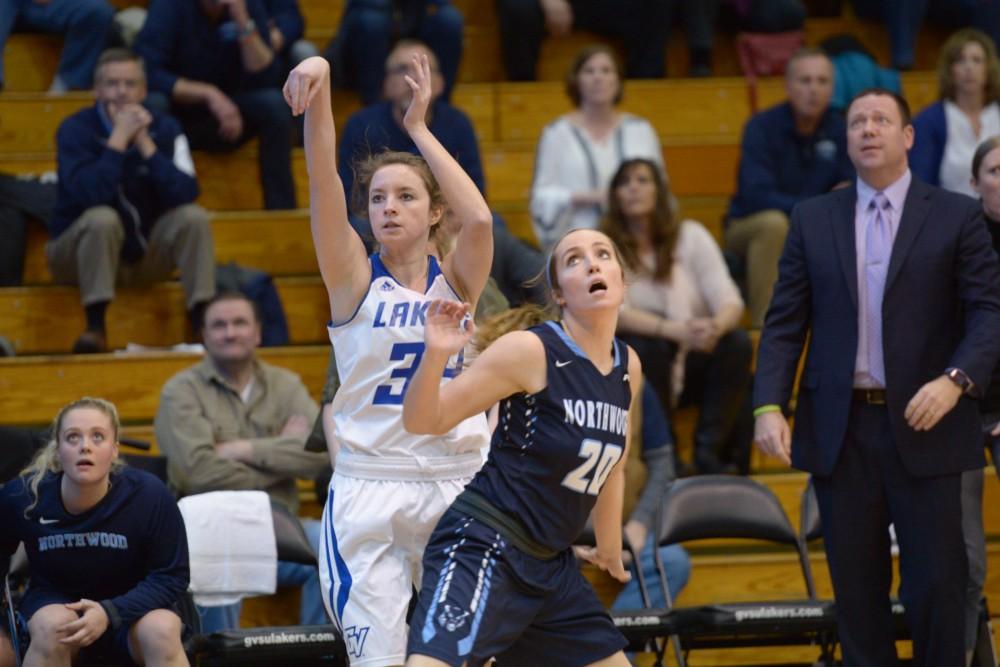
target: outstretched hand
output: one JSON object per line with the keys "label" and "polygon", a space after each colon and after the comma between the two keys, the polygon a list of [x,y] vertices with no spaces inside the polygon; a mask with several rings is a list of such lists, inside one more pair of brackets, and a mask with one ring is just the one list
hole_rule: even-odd
{"label": "outstretched hand", "polygon": [[330,70],[329,64],[324,57],[315,56],[306,59],[297,65],[290,73],[283,88],[283,94],[286,101],[291,108],[294,117],[304,113],[323,86],[328,85]]}
{"label": "outstretched hand", "polygon": [[474,324],[469,314],[471,309],[469,304],[448,300],[434,300],[429,304],[425,321],[425,347],[428,352],[437,352],[449,357],[458,353],[470,340],[474,331]]}
{"label": "outstretched hand", "polygon": [[432,74],[427,53],[414,54],[412,59],[413,75],[407,74],[404,79],[410,87],[412,92],[411,100],[403,119],[403,125],[408,132],[412,132],[425,124],[427,111],[433,96]]}

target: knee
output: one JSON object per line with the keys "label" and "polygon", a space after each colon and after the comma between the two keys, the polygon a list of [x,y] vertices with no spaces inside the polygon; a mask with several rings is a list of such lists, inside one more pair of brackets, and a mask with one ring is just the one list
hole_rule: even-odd
{"label": "knee", "polygon": [[79,25],[88,27],[95,30],[106,31],[110,26],[114,17],[114,11],[113,7],[103,0],[84,0],[79,15]]}
{"label": "knee", "polygon": [[350,19],[355,44],[360,44],[369,39],[380,40],[393,33],[393,27],[391,7],[365,6],[354,10]]}
{"label": "knee", "polygon": [[191,203],[182,205],[175,209],[182,226],[188,233],[206,237],[210,235],[210,226],[209,217],[207,211],[199,205]]}
{"label": "knee", "polygon": [[677,594],[688,582],[691,570],[691,563],[689,555],[684,548],[679,545],[670,545],[660,548],[660,553],[668,583],[673,595]]}
{"label": "knee", "polygon": [[53,604],[43,607],[32,616],[28,623],[28,628],[32,649],[44,655],[67,653],[68,649],[58,641],[64,635],[62,630],[65,625],[78,619],[77,614],[60,605]]}
{"label": "knee", "polygon": [[86,232],[89,234],[104,236],[119,237],[123,235],[121,219],[117,211],[109,206],[96,206],[85,211],[82,217]]}
{"label": "knee", "polygon": [[140,647],[145,664],[160,664],[174,660],[183,653],[183,647],[181,641],[182,623],[179,617],[174,612],[164,609],[156,609],[146,614],[134,624],[131,633]]}
{"label": "knee", "polygon": [[757,219],[756,224],[757,230],[755,236],[758,241],[770,244],[777,244],[779,248],[783,243],[788,231],[789,223],[789,218],[783,211],[777,210],[767,210],[756,215]]}
{"label": "knee", "polygon": [[753,344],[748,332],[740,326],[723,336],[722,342],[733,359],[745,364],[748,370],[753,356]]}
{"label": "knee", "polygon": [[510,20],[523,23],[530,22],[542,17],[539,0],[499,0],[497,3],[497,12]]}
{"label": "knee", "polygon": [[291,113],[280,89],[276,88],[267,88],[259,91],[255,103],[259,106],[263,120],[263,127],[287,132],[291,129],[293,121]]}
{"label": "knee", "polygon": [[431,32],[439,35],[444,34],[456,36],[460,38],[462,34],[464,19],[463,15],[457,8],[452,5],[445,5],[438,8],[437,11],[430,15],[425,20],[426,24]]}

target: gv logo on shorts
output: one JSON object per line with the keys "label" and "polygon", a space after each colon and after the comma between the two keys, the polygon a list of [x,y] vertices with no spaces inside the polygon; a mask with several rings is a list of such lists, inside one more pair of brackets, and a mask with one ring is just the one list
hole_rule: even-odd
{"label": "gv logo on shorts", "polygon": [[446,603],[437,618],[438,624],[448,632],[454,632],[464,625],[469,615],[469,611],[465,611]]}
{"label": "gv logo on shorts", "polygon": [[359,658],[363,657],[364,646],[370,627],[366,626],[361,627],[355,626],[348,626],[344,632],[344,636],[348,652],[352,657]]}

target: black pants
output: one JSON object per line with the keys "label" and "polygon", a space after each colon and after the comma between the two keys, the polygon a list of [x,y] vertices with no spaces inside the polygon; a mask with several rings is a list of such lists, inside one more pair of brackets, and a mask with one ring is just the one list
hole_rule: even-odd
{"label": "black pants", "polygon": [[296,194],[291,165],[294,120],[279,87],[231,93],[230,97],[239,110],[243,120],[243,132],[234,142],[226,141],[218,133],[219,123],[204,105],[171,105],[163,94],[152,93],[147,97],[146,106],[175,116],[181,124],[192,148],[214,152],[225,152],[234,150],[255,136],[259,138],[258,153],[259,170],[265,209],[296,209]]}
{"label": "black pants", "polygon": [[961,518],[960,473],[919,479],[907,473],[897,451],[886,407],[854,403],[852,407],[842,451],[830,478],[813,476],[836,601],[838,632],[846,667],[889,667],[897,663],[889,598],[892,574],[888,525],[893,522],[900,550],[901,596],[914,642],[914,665],[925,667],[963,666],[964,662],[964,610],[968,567]]}
{"label": "black pants", "polygon": [[[699,412],[694,439],[695,461],[701,472],[718,472],[725,464],[734,464],[743,474],[748,471],[750,446],[752,438],[752,420],[749,399],[752,353],[752,344],[746,331],[738,328],[723,336],[712,353],[688,352],[685,370],[685,384],[678,406],[697,405]],[[623,336],[634,349],[642,362],[644,376],[656,391],[667,414],[672,412],[670,401],[672,368],[677,349],[675,344],[665,339],[641,336]]]}
{"label": "black pants", "polygon": [[[587,30],[623,40],[626,50],[625,70],[627,78],[662,78],[664,74],[665,49],[673,0],[570,0],[574,17],[573,28]],[[501,36],[502,55],[509,81],[534,81],[541,43],[545,35],[544,17],[539,0],[495,0]],[[703,0],[681,0],[700,4]]]}
{"label": "black pants", "polygon": [[21,179],[5,174],[0,174],[0,287],[21,285],[23,278],[23,270],[26,248],[27,226],[30,217],[47,223],[52,212],[56,188],[56,184],[43,184],[34,179]]}

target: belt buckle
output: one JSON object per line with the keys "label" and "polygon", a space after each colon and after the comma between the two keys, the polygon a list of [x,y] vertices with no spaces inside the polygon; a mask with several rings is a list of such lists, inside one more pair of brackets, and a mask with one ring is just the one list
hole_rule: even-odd
{"label": "belt buckle", "polygon": [[884,390],[880,389],[865,389],[865,402],[870,405],[885,405],[886,403]]}

